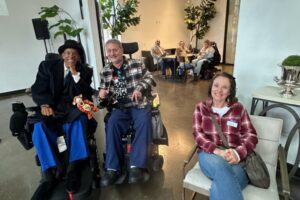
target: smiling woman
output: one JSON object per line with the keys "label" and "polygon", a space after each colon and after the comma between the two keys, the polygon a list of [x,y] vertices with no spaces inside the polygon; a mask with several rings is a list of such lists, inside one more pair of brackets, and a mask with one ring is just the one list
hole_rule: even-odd
{"label": "smiling woman", "polygon": [[[240,161],[244,160],[254,149],[258,141],[255,130],[246,111],[242,105],[235,100],[236,89],[235,78],[231,75],[223,72],[217,75],[212,79],[208,89],[208,93],[209,99],[196,105],[193,118],[193,134],[198,147],[198,154],[199,164],[204,174],[214,181],[210,190],[210,199],[216,199],[220,196],[225,200],[239,200],[243,199],[242,191],[248,184],[249,180],[243,167]],[[216,121],[227,140],[229,148],[225,149],[213,121]]]}

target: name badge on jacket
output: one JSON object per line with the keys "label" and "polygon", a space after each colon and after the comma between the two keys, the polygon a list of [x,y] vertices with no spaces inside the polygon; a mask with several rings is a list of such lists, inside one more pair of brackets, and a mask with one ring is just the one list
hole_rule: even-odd
{"label": "name badge on jacket", "polygon": [[233,120],[229,120],[228,122],[227,120],[227,125],[232,127],[237,128],[238,124],[237,122]]}

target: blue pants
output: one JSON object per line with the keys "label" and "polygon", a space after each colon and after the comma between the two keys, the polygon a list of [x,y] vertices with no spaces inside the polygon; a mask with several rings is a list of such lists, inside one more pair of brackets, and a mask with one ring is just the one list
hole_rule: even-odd
{"label": "blue pants", "polygon": [[163,60],[158,63],[161,68],[162,74],[162,75],[166,75],[166,69],[168,65],[171,69],[173,77],[175,75],[174,66],[174,62],[171,60]]}
{"label": "blue pants", "polygon": [[[59,165],[57,157],[58,149],[56,141],[57,139],[57,134],[53,131],[44,126],[42,122],[38,122],[34,124],[33,138],[33,142],[41,164],[42,170],[43,171],[47,170],[48,168],[55,167]],[[71,123],[67,123],[63,125],[64,132],[66,133],[66,143],[68,148],[69,154],[69,162],[71,162],[87,158],[89,153],[85,135],[87,124],[87,118],[85,115],[81,115]]]}
{"label": "blue pants", "polygon": [[134,139],[131,144],[130,159],[130,165],[135,166],[141,168],[147,168],[147,161],[149,157],[149,150],[151,147],[152,124],[151,121],[151,109],[149,105],[145,108],[139,108],[117,109],[113,110],[109,119],[106,125],[106,168],[109,169],[121,170],[124,158],[124,155],[121,138],[123,134],[125,134],[129,128],[132,121],[133,123],[133,129],[135,130],[135,134]]}
{"label": "blue pants", "polygon": [[249,181],[245,171],[239,164],[234,165],[230,165],[226,160],[219,156],[214,154],[204,153],[206,152],[201,152],[198,154],[199,162],[202,171],[208,178],[212,179],[212,184],[210,190],[210,200],[242,200],[243,198],[242,194],[242,190],[247,186]]}

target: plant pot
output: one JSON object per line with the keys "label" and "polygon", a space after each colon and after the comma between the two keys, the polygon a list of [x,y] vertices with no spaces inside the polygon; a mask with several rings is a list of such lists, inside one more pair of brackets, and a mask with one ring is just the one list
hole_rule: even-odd
{"label": "plant pot", "polygon": [[286,82],[292,82],[296,84],[300,84],[300,66],[281,66],[282,68],[282,72],[281,79],[285,81]]}

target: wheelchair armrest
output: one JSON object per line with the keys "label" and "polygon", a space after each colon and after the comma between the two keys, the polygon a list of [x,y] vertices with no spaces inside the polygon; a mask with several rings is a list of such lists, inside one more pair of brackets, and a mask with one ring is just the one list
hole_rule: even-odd
{"label": "wheelchair armrest", "polygon": [[186,166],[189,164],[195,153],[198,147],[197,143],[196,145],[195,143],[194,145],[188,154],[188,155],[184,161],[183,166],[183,176],[184,178],[186,173],[185,170]]}
{"label": "wheelchair armrest", "polygon": [[286,156],[283,147],[280,145],[279,144],[278,151],[278,155],[280,170],[282,185],[282,191],[284,198],[285,199],[289,199],[290,195],[290,187],[288,173],[286,160]]}
{"label": "wheelchair armrest", "polygon": [[26,107],[26,111],[33,112],[37,112],[41,110],[39,106],[32,106],[30,107]]}

